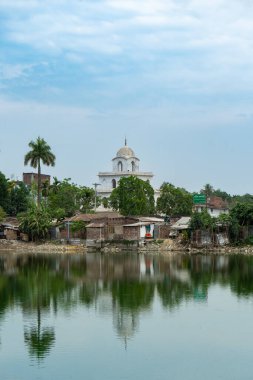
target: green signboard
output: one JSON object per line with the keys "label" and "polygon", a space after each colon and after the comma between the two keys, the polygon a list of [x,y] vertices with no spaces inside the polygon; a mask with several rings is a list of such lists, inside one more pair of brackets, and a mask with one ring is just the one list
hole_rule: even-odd
{"label": "green signboard", "polygon": [[206,195],[204,194],[194,194],[193,197],[193,203],[196,204],[205,204],[206,202]]}

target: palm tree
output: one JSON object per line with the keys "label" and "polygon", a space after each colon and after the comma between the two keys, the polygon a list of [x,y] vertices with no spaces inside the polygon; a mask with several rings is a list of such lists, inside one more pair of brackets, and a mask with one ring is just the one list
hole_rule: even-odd
{"label": "palm tree", "polygon": [[207,196],[205,197],[209,197],[213,194],[214,190],[213,186],[207,183],[201,191],[203,193]]}
{"label": "palm tree", "polygon": [[38,206],[40,206],[41,196],[41,162],[46,165],[49,166],[54,166],[55,164],[55,155],[52,153],[51,148],[43,138],[37,137],[36,141],[32,141],[28,144],[31,149],[25,156],[24,159],[24,163],[26,166],[29,162],[33,168],[38,168],[38,190],[37,200]]}

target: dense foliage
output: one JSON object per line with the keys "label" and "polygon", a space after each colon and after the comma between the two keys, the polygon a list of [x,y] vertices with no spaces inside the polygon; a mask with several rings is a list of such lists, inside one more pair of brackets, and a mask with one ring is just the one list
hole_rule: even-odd
{"label": "dense foliage", "polygon": [[29,197],[30,193],[28,188],[21,182],[16,183],[14,182],[9,191],[9,200],[8,204],[7,211],[9,215],[14,216],[22,212],[24,212],[28,209],[29,201]]}
{"label": "dense foliage", "polygon": [[21,231],[27,234],[32,241],[36,241],[42,239],[46,239],[48,236],[50,227],[52,226],[52,219],[48,209],[42,203],[40,206],[36,205],[31,205],[27,211],[19,216],[20,223],[20,227]]}
{"label": "dense foliage", "polygon": [[4,174],[1,171],[0,173],[0,207],[2,207],[5,211],[8,209],[9,201],[8,182],[8,181]]}
{"label": "dense foliage", "polygon": [[6,213],[2,207],[0,205],[0,222],[6,217]]}
{"label": "dense foliage", "polygon": [[192,199],[192,195],[184,189],[175,187],[175,186],[169,183],[164,183],[160,189],[160,196],[157,201],[157,211],[163,214],[174,217],[179,216],[187,216],[191,215],[193,203]]}
{"label": "dense foliage", "polygon": [[26,186],[22,182],[18,182],[11,180],[7,179],[4,174],[0,172],[0,206],[4,210],[6,214],[13,216],[17,215],[20,212],[26,211],[28,207],[30,193]]}
{"label": "dense foliage", "polygon": [[199,212],[194,212],[192,215],[190,223],[190,229],[195,230],[209,229],[209,228],[213,227],[214,222],[214,218],[212,218],[205,208],[203,211]]}
{"label": "dense foliage", "polygon": [[119,211],[123,215],[151,215],[155,212],[154,195],[154,191],[152,187],[148,181],[144,181],[134,176],[132,176],[125,178],[121,178],[118,184],[118,187],[112,191],[110,198],[110,204],[113,209]]}
{"label": "dense foliage", "polygon": [[231,195],[225,191],[224,191],[220,189],[215,189],[212,185],[208,184],[207,184],[199,191],[207,195],[207,197],[213,196],[217,196],[228,202],[228,205],[231,207],[235,206],[238,203],[252,203],[253,205],[253,195],[247,193],[243,195]]}
{"label": "dense foliage", "polygon": [[[64,217],[69,217],[75,214],[76,211],[81,211],[85,213],[91,212],[94,207],[95,193],[94,189],[83,186],[77,186],[76,184],[70,183],[71,179],[64,179],[63,181],[59,181],[55,176],[54,178],[54,183],[49,187],[46,198],[48,206],[53,217],[59,220]],[[96,204],[99,204],[98,200]]]}
{"label": "dense foliage", "polygon": [[231,209],[230,214],[232,218],[232,219],[237,220],[238,224],[241,226],[249,225],[253,225],[253,203],[238,203]]}

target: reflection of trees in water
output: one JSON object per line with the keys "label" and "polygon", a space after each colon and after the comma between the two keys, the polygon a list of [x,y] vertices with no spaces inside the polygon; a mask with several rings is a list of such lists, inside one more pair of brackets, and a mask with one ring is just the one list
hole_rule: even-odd
{"label": "reflection of trees in water", "polygon": [[25,314],[32,314],[36,313],[36,324],[29,328],[25,328],[24,335],[25,342],[28,347],[30,356],[35,358],[39,361],[44,358],[53,346],[55,339],[55,335],[53,327],[43,327],[43,316],[48,313],[49,313],[52,308],[56,314],[57,313],[58,307],[58,300],[62,296],[70,293],[72,286],[70,282],[64,278],[64,276],[58,273],[54,273],[54,266],[51,260],[47,261],[42,259],[37,261],[33,259],[31,263],[30,261],[21,271],[21,275],[19,277],[19,282],[20,286],[18,295],[22,301],[20,306]]}
{"label": "reflection of trees in water", "polygon": [[28,346],[30,355],[38,359],[42,359],[49,351],[55,340],[55,336],[53,327],[43,327],[43,316],[52,310],[57,314],[58,305],[63,300],[69,297],[65,296],[70,294],[74,284],[65,277],[65,271],[58,272],[57,267],[57,259],[40,256],[26,256],[26,259],[20,258],[16,258],[15,265],[16,271],[12,272],[9,264],[5,275],[0,275],[0,309],[2,312],[15,304],[19,305],[24,314],[31,316],[36,315],[36,323],[29,328],[25,328],[24,337],[26,345]]}
{"label": "reflection of trees in water", "polygon": [[178,305],[184,300],[186,300],[192,298],[192,291],[188,284],[186,284],[174,279],[172,279],[168,276],[164,276],[164,278],[163,282],[157,284],[157,290],[162,302],[163,306],[171,309]]}
{"label": "reflection of trees in water", "polygon": [[253,295],[253,256],[245,256],[237,255],[230,258],[229,263],[229,268],[230,282],[231,290],[239,297],[247,297]]}
{"label": "reflection of trees in water", "polygon": [[141,282],[138,280],[132,280],[128,281],[124,280],[122,281],[113,282],[111,290],[112,294],[113,302],[117,302],[122,309],[134,311],[143,310],[147,309],[151,304],[153,300],[154,296],[155,284],[147,282]]}
{"label": "reflection of trees in water", "polygon": [[141,313],[151,310],[156,291],[163,306],[169,310],[179,306],[183,302],[192,300],[197,301],[206,301],[209,287],[215,284],[231,288],[233,293],[240,297],[247,297],[253,294],[253,257],[237,255],[233,256],[197,255],[179,255],[168,258],[156,256],[148,262],[152,266],[152,276],[148,275],[147,271],[141,272],[138,255],[101,257],[97,255],[88,259],[84,256],[32,256],[31,255],[0,257],[0,321],[5,312],[14,305],[19,305],[24,314],[36,315],[36,319],[31,326],[25,327],[24,338],[31,356],[40,360],[45,357],[53,346],[56,339],[53,328],[44,325],[45,317],[48,313],[62,311],[67,312],[72,310],[81,304],[88,308],[94,306],[99,313],[111,313],[113,320],[113,325],[119,336],[127,340],[137,331]]}
{"label": "reflection of trees in water", "polygon": [[86,283],[82,283],[79,288],[79,297],[78,295],[79,302],[87,306],[88,307],[92,306],[96,298],[97,299],[99,295],[99,292],[97,284],[93,282],[88,282]]}
{"label": "reflection of trees in water", "polygon": [[29,349],[29,353],[31,357],[36,357],[38,361],[39,361],[45,357],[49,352],[55,340],[55,335],[54,330],[52,327],[42,328],[34,327],[28,330],[25,330],[24,335],[25,342],[27,345]]}
{"label": "reflection of trees in water", "polygon": [[24,338],[25,342],[28,347],[30,356],[35,358],[39,361],[45,357],[49,352],[53,345],[55,340],[55,335],[53,327],[41,327],[41,310],[39,305],[37,308],[37,325],[30,328],[26,328],[24,332]]}

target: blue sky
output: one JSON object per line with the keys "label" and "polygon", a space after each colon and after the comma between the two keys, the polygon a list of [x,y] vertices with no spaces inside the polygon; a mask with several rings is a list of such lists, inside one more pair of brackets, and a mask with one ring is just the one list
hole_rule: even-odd
{"label": "blue sky", "polygon": [[89,186],[97,180],[96,173],[111,170],[111,160],[124,142],[124,136],[141,161],[141,169],[155,172],[154,184],[157,188],[165,181],[197,192],[206,182],[234,194],[253,193],[253,179],[249,170],[252,158],[253,122],[253,3],[249,0],[45,0],[0,0],[0,163],[0,169],[7,177],[22,178],[22,171],[31,171],[30,167],[23,167],[23,160],[29,141],[39,136],[45,138],[56,155],[57,159],[55,168],[43,168],[45,172],[62,179],[69,176],[77,184]]}

